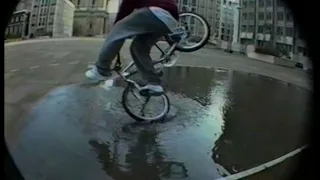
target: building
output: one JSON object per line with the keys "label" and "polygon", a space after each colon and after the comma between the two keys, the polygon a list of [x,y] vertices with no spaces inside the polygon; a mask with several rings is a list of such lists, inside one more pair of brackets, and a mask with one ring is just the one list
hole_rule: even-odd
{"label": "building", "polygon": [[76,8],[74,15],[74,35],[77,36],[95,36],[102,35],[107,33],[108,21],[108,14],[107,10],[108,0],[73,0],[71,1],[75,4]]}
{"label": "building", "polygon": [[256,47],[265,48],[271,48],[277,51],[280,55],[292,57],[293,54],[302,54],[306,55],[306,47],[298,32],[298,28],[296,24],[293,19],[292,13],[284,5],[281,0],[242,0],[241,3],[240,26],[241,27],[240,40],[241,44],[252,45]]}
{"label": "building", "polygon": [[216,34],[217,39],[224,41],[231,42],[237,42],[238,26],[238,14],[239,14],[238,10],[239,4],[234,0],[222,0],[220,6],[220,14],[218,23],[220,24],[215,28],[218,29],[218,33]]}
{"label": "building", "polygon": [[14,38],[26,38],[24,37],[28,36],[29,30],[29,25],[30,11],[26,10],[18,10],[20,11],[15,11],[12,15],[11,20],[8,25],[5,32],[5,38],[9,38],[7,39]]}
{"label": "building", "polygon": [[37,36],[65,37],[72,36],[73,26],[73,21],[75,6],[68,0],[33,0],[31,12],[31,16],[29,26],[30,31],[29,34],[31,38]]}
{"label": "building", "polygon": [[233,22],[234,20],[233,27],[233,41],[231,42],[235,43],[239,43],[240,39],[240,6],[238,1],[237,4],[237,5],[234,10],[234,17],[232,18],[234,18]]}
{"label": "building", "polygon": [[31,11],[32,5],[33,0],[20,0],[19,3],[18,3],[15,11],[27,10]]}
{"label": "building", "polygon": [[30,12],[32,5],[32,1],[34,0],[21,0],[17,5],[17,6],[15,10],[12,15],[11,20],[8,25],[5,32],[5,38],[24,38],[28,36],[29,30],[29,24]]}

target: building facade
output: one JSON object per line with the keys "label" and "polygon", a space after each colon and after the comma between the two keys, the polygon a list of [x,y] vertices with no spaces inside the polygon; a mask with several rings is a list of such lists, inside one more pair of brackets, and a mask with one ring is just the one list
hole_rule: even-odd
{"label": "building facade", "polygon": [[33,0],[30,21],[29,25],[30,33],[29,32],[30,37],[43,36],[61,37],[65,37],[72,36],[73,28],[73,21],[75,6],[68,0]]}
{"label": "building facade", "polygon": [[27,10],[31,11],[33,0],[20,0],[19,3],[18,3],[15,11]]}
{"label": "building facade", "polygon": [[108,0],[73,0],[71,1],[75,4],[76,8],[74,16],[74,35],[77,36],[98,36],[107,33],[108,21],[108,14],[107,10]]}
{"label": "building facade", "polygon": [[30,11],[26,10],[18,10],[20,11],[15,11],[12,15],[11,20],[8,25],[5,32],[5,38],[9,39],[12,38],[24,38],[27,36],[28,36],[29,31],[29,27]]}
{"label": "building facade", "polygon": [[288,56],[292,57],[293,54],[302,54],[306,55],[306,47],[298,32],[298,28],[289,9],[285,7],[284,3],[280,0],[241,0],[241,4],[240,25],[241,29],[240,38],[240,42],[247,45],[250,44],[254,45],[256,47],[266,48],[266,47],[275,49],[279,54]]}
{"label": "building facade", "polygon": [[219,22],[218,20],[219,25],[215,28],[219,30],[218,31],[217,35],[217,39],[224,41],[231,42],[235,42],[237,41],[238,27],[238,16],[239,12],[238,11],[239,3],[234,0],[222,0],[220,6],[220,11]]}

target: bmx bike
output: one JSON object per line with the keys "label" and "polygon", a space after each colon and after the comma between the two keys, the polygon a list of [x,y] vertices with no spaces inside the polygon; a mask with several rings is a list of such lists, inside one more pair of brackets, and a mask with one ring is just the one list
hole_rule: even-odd
{"label": "bmx bike", "polygon": [[[137,121],[160,121],[164,119],[168,113],[170,109],[170,102],[168,96],[164,93],[158,96],[150,95],[147,90],[142,90],[142,85],[136,81],[131,78],[134,74],[138,73],[137,68],[134,68],[134,62],[132,61],[122,70],[120,58],[120,54],[118,53],[115,64],[113,70],[128,84],[122,94],[122,104],[127,114]],[[192,52],[198,50],[204,46],[208,42],[210,35],[210,28],[208,22],[200,15],[196,13],[192,12],[183,12],[179,14],[179,26],[170,34],[164,36],[165,40],[170,46],[164,50],[156,43],[155,46],[161,53],[159,60],[152,60],[155,67],[160,64],[162,66],[156,69],[160,76],[164,75],[163,74],[163,67],[170,67],[174,65],[177,59],[178,58],[174,58],[175,54],[175,51],[186,52]],[[189,40],[192,34],[202,34],[197,31],[201,31],[203,34],[201,38],[197,36],[200,41],[192,45],[190,44]],[[132,98],[134,102],[142,103],[137,105],[130,105],[129,102]],[[163,105],[159,110],[154,106],[159,104],[159,103]],[[203,30],[194,29],[195,27],[199,28],[202,23]],[[150,103],[151,99],[156,101],[154,103]],[[155,115],[149,115],[155,111],[156,111]],[[145,110],[151,105],[150,110]],[[189,19],[194,17],[196,20]]]}

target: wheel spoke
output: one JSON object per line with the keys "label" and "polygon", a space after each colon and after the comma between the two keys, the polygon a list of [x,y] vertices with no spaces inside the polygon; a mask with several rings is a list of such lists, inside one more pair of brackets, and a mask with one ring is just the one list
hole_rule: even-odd
{"label": "wheel spoke", "polygon": [[150,96],[148,96],[145,102],[142,107],[141,111],[140,112],[143,117],[144,115],[144,110],[146,106],[150,99]]}
{"label": "wheel spoke", "polygon": [[130,90],[134,97],[137,99],[141,102],[143,102],[141,98],[140,97],[142,96],[137,96],[133,90],[132,88],[131,90]]}

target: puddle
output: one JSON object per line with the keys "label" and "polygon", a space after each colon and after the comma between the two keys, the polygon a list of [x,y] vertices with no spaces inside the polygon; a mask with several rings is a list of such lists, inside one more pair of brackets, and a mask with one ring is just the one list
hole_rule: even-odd
{"label": "puddle", "polygon": [[172,67],[165,70],[163,80],[164,85],[171,103],[171,109],[166,122],[150,124],[136,122],[126,114],[121,105],[121,97],[123,89],[123,83],[115,82],[115,86],[105,89],[97,85],[89,85],[65,86],[54,90],[46,96],[30,114],[26,119],[29,123],[20,133],[16,145],[11,148],[14,158],[24,174],[28,175],[32,179],[93,179],[105,179],[106,177],[114,179],[176,179],[215,179],[225,175],[221,172],[233,173],[250,168],[278,157],[304,144],[302,137],[308,111],[308,98],[309,92],[286,83],[259,76],[252,76],[245,73],[221,70],[181,67]]}

